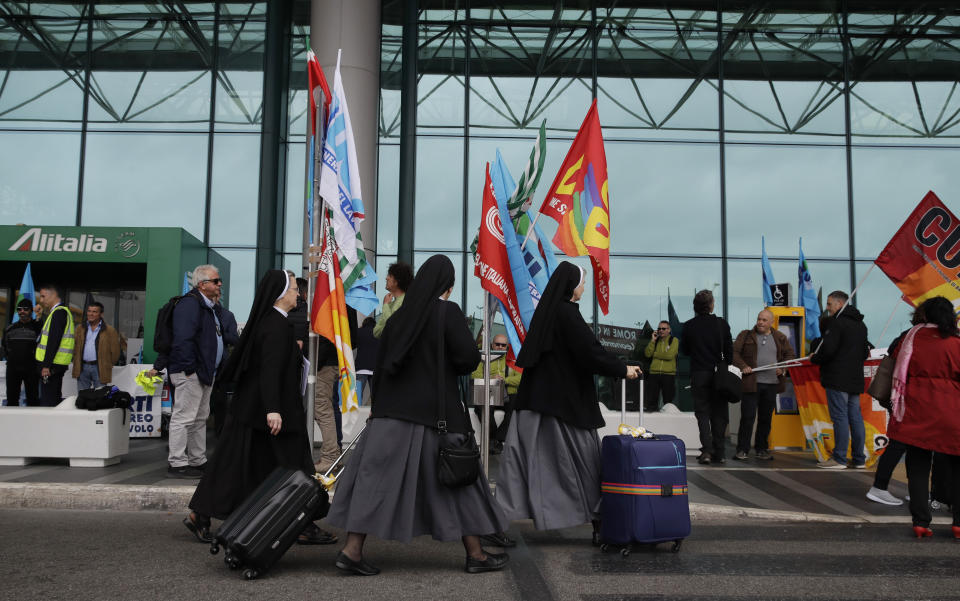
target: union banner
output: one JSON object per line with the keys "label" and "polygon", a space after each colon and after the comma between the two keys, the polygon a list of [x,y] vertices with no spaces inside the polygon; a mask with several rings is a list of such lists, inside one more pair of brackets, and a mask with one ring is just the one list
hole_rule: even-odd
{"label": "union banner", "polygon": [[[835,439],[825,391],[821,384],[818,365],[804,365],[788,368],[796,396],[805,439],[808,447],[813,449],[818,461],[824,461],[830,457],[834,448]],[[888,444],[886,430],[888,413],[866,392],[860,394],[860,405],[865,428],[865,450],[867,467],[873,466]],[[870,359],[864,365],[865,386],[867,388],[880,362],[876,359]],[[849,447],[845,456],[850,457]]]}
{"label": "union banner", "polygon": [[874,262],[894,283],[903,293],[904,300],[916,306],[931,297],[942,296],[948,299],[957,307],[960,303],[960,222],[931,190],[917,206]]}

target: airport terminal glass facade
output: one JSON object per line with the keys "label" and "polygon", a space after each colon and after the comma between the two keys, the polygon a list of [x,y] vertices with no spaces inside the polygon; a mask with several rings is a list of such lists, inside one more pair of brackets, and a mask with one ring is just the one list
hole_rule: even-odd
{"label": "airport terminal glass facade", "polygon": [[[829,1],[783,3],[619,0],[502,2],[420,0],[417,19],[415,264],[437,251],[450,255],[459,270],[455,299],[478,316],[482,298],[468,250],[477,227],[484,167],[500,151],[515,178],[522,172],[540,124],[546,119],[547,156],[535,203],[541,202],[592,99],[596,96],[606,144],[612,223],[610,314],[595,317],[599,323],[633,327],[665,318],[668,290],[682,320],[690,317],[693,291],[712,288],[734,331],[751,325],[761,305],[760,240],[764,236],[777,280],[796,285],[799,238],[818,288],[851,290],[907,214],[929,189],[953,206],[960,159],[960,13],[953,4]],[[279,233],[275,264],[300,269],[306,119],[305,62],[311,15],[321,0],[297,0],[280,27],[289,61],[285,116],[275,223],[259,219],[266,39],[276,28],[268,2],[2,2],[0,18],[0,222],[53,225],[182,226],[232,262],[231,309],[244,316],[255,286],[257,237],[268,227]],[[378,116],[379,126],[377,181],[364,186],[377,191],[377,263],[381,277],[398,252],[400,129],[403,0],[384,0],[381,6],[381,64],[381,96]],[[906,323],[908,309],[886,277],[874,269],[857,295],[875,343],[882,346]],[[595,319],[590,292],[580,304],[588,320]],[[892,311],[890,331],[878,339]]]}

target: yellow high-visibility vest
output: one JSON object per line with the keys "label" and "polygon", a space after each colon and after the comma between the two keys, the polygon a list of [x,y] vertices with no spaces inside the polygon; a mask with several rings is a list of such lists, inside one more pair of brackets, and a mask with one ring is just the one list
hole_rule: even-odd
{"label": "yellow high-visibility vest", "polygon": [[73,318],[69,308],[63,305],[57,305],[50,313],[47,317],[42,328],[40,340],[36,348],[35,358],[38,362],[42,362],[45,357],[52,319],[55,312],[59,309],[63,309],[67,314],[67,320],[61,340],[55,356],[53,360],[53,364],[66,366],[72,362],[74,348],[75,344],[74,327]]}

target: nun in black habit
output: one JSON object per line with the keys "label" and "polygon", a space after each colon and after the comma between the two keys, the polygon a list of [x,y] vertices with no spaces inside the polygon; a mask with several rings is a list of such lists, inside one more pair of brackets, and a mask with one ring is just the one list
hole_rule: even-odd
{"label": "nun in black habit", "polygon": [[[298,288],[293,274],[283,270],[269,270],[260,281],[246,325],[218,381],[235,383],[233,400],[219,441],[189,504],[192,511],[183,523],[202,542],[209,542],[210,518],[224,519],[249,496],[262,481],[278,466],[299,469],[312,476],[314,472],[301,393],[302,356],[297,346],[293,324],[287,317],[287,312],[296,306]],[[310,523],[298,541],[305,544],[334,543],[337,539]]]}
{"label": "nun in black habit", "polygon": [[[448,432],[459,437],[473,436],[468,419],[458,396],[457,376],[471,373],[481,357],[459,306],[447,300],[454,284],[455,268],[446,256],[434,255],[423,264],[405,295],[403,306],[387,321],[381,339],[374,376],[371,419],[339,479],[327,523],[347,530],[347,542],[334,564],[340,569],[358,575],[375,575],[380,571],[363,559],[363,544],[368,534],[405,543],[425,533],[440,541],[462,540],[467,555],[465,570],[472,573],[502,569],[508,556],[484,551],[478,537],[502,531],[506,524],[501,510],[493,499],[483,473],[472,485],[454,489],[445,487],[439,480],[437,466],[440,436],[437,429],[439,400],[443,399]],[[443,356],[438,358],[441,335],[444,343]]]}
{"label": "nun in black habit", "polygon": [[537,306],[517,360],[523,372],[515,403],[516,410],[507,434],[498,483],[497,498],[509,520],[533,519],[536,529],[555,529],[576,526],[597,520],[600,500],[600,445],[596,429],[604,425],[593,380],[593,374],[636,379],[640,372],[639,367],[629,366],[604,350],[576,306],[584,290],[584,270],[564,260],[555,270]]}

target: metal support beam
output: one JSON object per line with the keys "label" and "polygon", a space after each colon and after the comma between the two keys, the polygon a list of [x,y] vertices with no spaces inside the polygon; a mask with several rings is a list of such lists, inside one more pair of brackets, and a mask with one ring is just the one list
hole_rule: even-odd
{"label": "metal support beam", "polygon": [[417,54],[418,50],[417,29],[418,6],[416,0],[404,0],[401,76],[401,120],[398,224],[398,260],[413,264],[415,209],[417,87]]}

